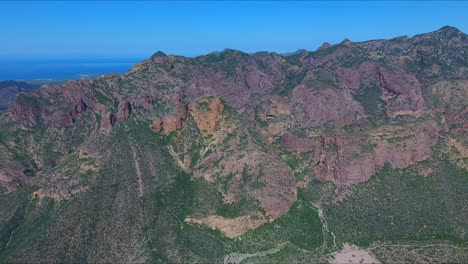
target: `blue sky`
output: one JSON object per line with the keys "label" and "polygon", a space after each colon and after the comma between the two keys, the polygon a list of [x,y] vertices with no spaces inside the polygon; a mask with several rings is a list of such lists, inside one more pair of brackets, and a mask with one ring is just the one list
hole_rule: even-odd
{"label": "blue sky", "polygon": [[425,2],[415,1],[409,2],[383,1],[375,2],[235,2],[222,1],[220,2],[0,2],[0,59],[17,58],[138,57],[145,58],[159,50],[169,54],[192,56],[229,48],[241,50],[248,52],[265,51],[288,52],[303,48],[313,51],[324,42],[337,43],[346,38],[356,41],[384,38],[390,38],[401,35],[411,35],[432,31],[446,25],[454,26],[468,33],[468,2],[441,2],[433,1]]}

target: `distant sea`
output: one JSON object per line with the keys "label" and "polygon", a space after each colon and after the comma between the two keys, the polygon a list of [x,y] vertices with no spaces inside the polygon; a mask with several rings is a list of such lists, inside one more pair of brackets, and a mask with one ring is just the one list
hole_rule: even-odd
{"label": "distant sea", "polygon": [[123,73],[130,70],[134,64],[143,60],[142,58],[129,58],[127,59],[74,59],[66,60],[60,59],[48,60],[40,59],[26,60],[0,59],[0,80],[24,80],[28,81],[33,80],[69,79],[92,78],[103,74],[114,73]]}

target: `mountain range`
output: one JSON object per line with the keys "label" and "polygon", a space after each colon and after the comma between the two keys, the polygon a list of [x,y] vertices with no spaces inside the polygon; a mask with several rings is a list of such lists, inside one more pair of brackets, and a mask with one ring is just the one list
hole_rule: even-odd
{"label": "mountain range", "polygon": [[282,55],[272,52],[246,53],[230,49],[193,58],[156,53],[124,74],[108,74],[92,80],[78,80],[17,95],[0,120],[0,262],[17,263],[46,262],[194,262],[198,263],[345,262],[467,262],[468,200],[468,36],[455,28],[447,26],[433,32],[407,37],[361,42],[344,41],[336,45],[325,44],[316,51],[301,51]]}

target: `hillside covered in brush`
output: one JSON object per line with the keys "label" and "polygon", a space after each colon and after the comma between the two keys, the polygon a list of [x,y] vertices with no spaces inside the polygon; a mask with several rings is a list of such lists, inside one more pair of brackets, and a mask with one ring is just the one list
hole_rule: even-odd
{"label": "hillside covered in brush", "polygon": [[23,82],[11,81],[0,81],[0,113],[4,112],[7,109],[14,103],[17,93],[22,92],[28,92],[36,90],[40,88],[40,85],[36,84],[31,84]]}

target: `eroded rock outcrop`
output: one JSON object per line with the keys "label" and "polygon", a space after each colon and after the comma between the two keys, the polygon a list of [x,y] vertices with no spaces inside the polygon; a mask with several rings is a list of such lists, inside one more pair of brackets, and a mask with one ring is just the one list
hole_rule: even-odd
{"label": "eroded rock outcrop", "polygon": [[219,98],[207,98],[202,100],[191,106],[189,111],[201,132],[204,137],[207,137],[212,135],[216,132],[216,128],[217,124],[221,121],[224,108],[224,106]]}
{"label": "eroded rock outcrop", "polygon": [[118,122],[122,122],[126,120],[132,112],[132,105],[130,102],[126,101],[119,105],[117,112],[115,115],[115,121]]}
{"label": "eroded rock outcrop", "polygon": [[238,236],[269,221],[277,218],[284,214],[297,199],[297,193],[293,174],[287,166],[276,159],[274,153],[262,147],[261,142],[257,142],[247,127],[242,123],[237,114],[223,111],[224,105],[219,98],[210,97],[199,100],[189,108],[195,124],[206,142],[208,151],[201,152],[202,157],[193,167],[193,177],[197,179],[201,178],[211,184],[215,185],[217,190],[222,196],[224,204],[234,206],[242,202],[245,203],[245,197],[249,197],[248,201],[249,206],[259,205],[264,214],[255,213],[255,218],[249,213],[233,218],[227,218],[215,215],[204,218],[190,218],[189,223],[204,224],[221,230],[229,237]]}
{"label": "eroded rock outcrop", "polygon": [[314,172],[318,177],[332,181],[338,185],[349,185],[367,181],[376,171],[387,163],[396,168],[405,168],[418,162],[428,159],[432,153],[432,148],[438,141],[438,132],[439,128],[435,122],[425,122],[413,124],[406,126],[385,126],[370,132],[363,135],[328,138],[322,139],[322,146],[316,149]]}
{"label": "eroded rock outcrop", "polygon": [[404,126],[381,127],[371,134],[371,142],[376,145],[375,148],[375,161],[377,166],[382,167],[385,163],[389,163],[395,168],[404,168],[421,161],[428,159],[432,152],[432,148],[438,141],[438,131],[439,129],[436,122],[428,122],[417,124],[412,124]]}
{"label": "eroded rock outcrop", "polygon": [[294,89],[291,99],[291,102],[294,108],[294,113],[295,119],[299,122],[301,127],[314,127],[319,126],[324,123],[330,122],[330,125],[336,127],[340,128],[346,125],[354,124],[359,121],[361,117],[365,116],[364,110],[360,104],[354,100],[352,95],[349,91],[343,90],[338,90],[331,88],[326,88],[315,91],[305,87],[306,86],[300,86]]}
{"label": "eroded rock outcrop", "polygon": [[151,127],[155,132],[159,132],[165,135],[167,135],[174,131],[175,131],[181,127],[182,125],[183,118],[179,116],[175,115],[175,116],[170,115],[159,119],[153,120]]}

